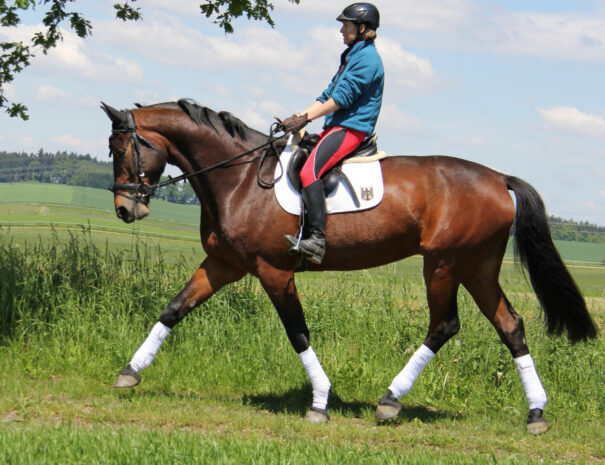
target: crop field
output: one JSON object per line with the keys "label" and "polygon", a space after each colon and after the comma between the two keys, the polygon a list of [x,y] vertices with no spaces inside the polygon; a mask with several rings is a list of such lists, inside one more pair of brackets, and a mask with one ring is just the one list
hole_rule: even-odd
{"label": "crop field", "polygon": [[249,277],[220,291],[174,329],[151,366],[142,372],[142,385],[124,392],[112,389],[113,382],[171,299],[178,293],[204,255],[197,239],[197,218],[183,210],[171,220],[169,205],[163,217],[161,202],[153,201],[151,217],[131,228],[112,217],[111,194],[102,191],[110,206],[71,203],[48,195],[29,199],[1,196],[0,211],[0,464],[172,464],[195,463],[364,464],[605,463],[605,345],[602,334],[605,323],[605,265],[574,255],[574,245],[562,256],[574,262],[570,268],[601,331],[598,339],[573,346],[563,338],[546,335],[536,298],[511,258],[503,267],[500,280],[511,302],[524,319],[529,344],[549,400],[545,412],[552,428],[538,438],[525,433],[526,399],[509,353],[465,291],[458,294],[462,330],[432,360],[403,401],[403,411],[396,420],[380,426],[374,419],[375,404],[425,336],[429,318],[418,256],[377,269],[343,273],[304,273],[296,276],[314,347],[332,383],[329,408],[332,419],[325,425],[309,425],[302,419],[312,399],[308,380],[267,297],[256,280]]}

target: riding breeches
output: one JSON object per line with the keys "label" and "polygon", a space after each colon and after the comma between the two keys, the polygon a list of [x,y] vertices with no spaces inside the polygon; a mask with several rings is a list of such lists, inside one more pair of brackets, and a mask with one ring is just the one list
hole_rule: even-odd
{"label": "riding breeches", "polygon": [[366,137],[365,133],[352,129],[336,126],[328,127],[320,134],[320,139],[305,163],[300,173],[303,188],[307,187],[320,178],[346,156],[358,147]]}

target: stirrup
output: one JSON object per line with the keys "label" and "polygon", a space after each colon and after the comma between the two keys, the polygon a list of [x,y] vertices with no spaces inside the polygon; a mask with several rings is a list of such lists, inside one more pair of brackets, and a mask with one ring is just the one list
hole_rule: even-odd
{"label": "stirrup", "polygon": [[301,233],[298,237],[290,235],[285,235],[284,238],[289,246],[288,253],[293,255],[301,252],[300,244],[302,240],[302,235]]}

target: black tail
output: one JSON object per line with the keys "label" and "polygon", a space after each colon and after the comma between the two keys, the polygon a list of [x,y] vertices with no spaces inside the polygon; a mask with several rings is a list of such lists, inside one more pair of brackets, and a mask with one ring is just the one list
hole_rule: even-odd
{"label": "black tail", "polygon": [[596,337],[597,329],[587,309],[585,301],[554,245],[552,239],[543,202],[536,190],[523,180],[510,176],[505,176],[507,188],[515,193],[517,201],[514,229],[513,233],[515,241],[515,254],[528,271],[532,286],[544,311],[546,325],[549,334],[560,334],[565,330],[572,343]]}

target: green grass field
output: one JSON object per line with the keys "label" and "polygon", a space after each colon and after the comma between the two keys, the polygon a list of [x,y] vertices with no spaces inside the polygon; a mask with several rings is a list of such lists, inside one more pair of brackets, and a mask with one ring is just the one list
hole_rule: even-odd
{"label": "green grass field", "polygon": [[[529,344],[549,399],[545,412],[552,429],[537,438],[525,433],[526,402],[511,357],[465,291],[458,297],[462,329],[429,364],[403,402],[403,412],[395,422],[378,426],[373,417],[377,400],[425,336],[428,318],[419,257],[371,270],[345,273],[305,273],[296,276],[314,347],[333,385],[329,406],[332,420],[326,425],[307,425],[302,418],[312,399],[308,380],[270,303],[255,279],[248,278],[219,292],[174,329],[151,366],[142,373],[143,383],[133,390],[115,391],[111,386],[162,311],[184,284],[203,255],[199,245],[178,229],[187,222],[157,221],[161,233],[139,229],[120,231],[94,227],[86,220],[98,211],[82,210],[81,225],[69,230],[42,224],[20,228],[3,223],[0,243],[0,463],[15,464],[289,463],[362,464],[605,463],[604,338],[572,346],[565,339],[546,336],[535,296],[513,263],[505,263],[500,279],[514,308],[524,317]],[[602,333],[605,321],[605,266],[581,264],[570,268]],[[48,207],[58,222],[68,216],[37,199],[37,208]],[[3,198],[27,222],[26,206]],[[14,215],[1,218],[9,223]]]}

